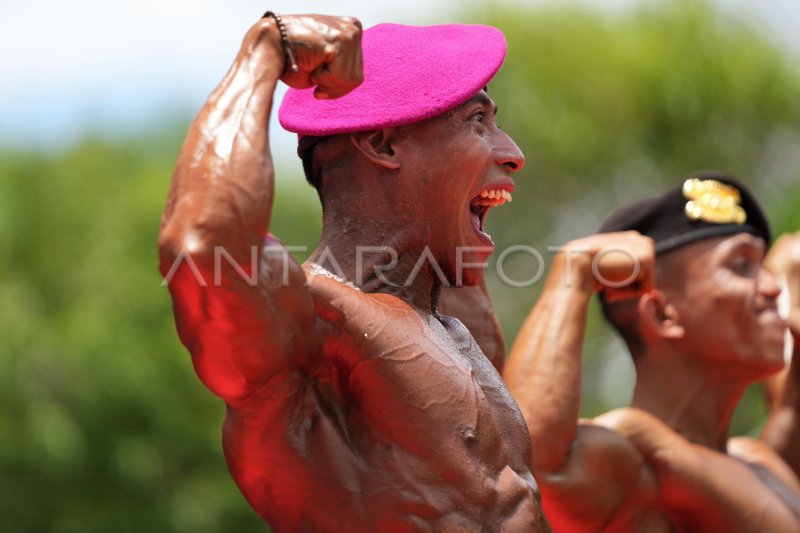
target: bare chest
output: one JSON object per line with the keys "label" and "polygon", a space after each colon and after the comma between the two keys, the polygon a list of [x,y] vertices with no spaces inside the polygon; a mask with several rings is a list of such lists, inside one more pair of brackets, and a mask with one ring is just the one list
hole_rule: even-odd
{"label": "bare chest", "polygon": [[[414,448],[414,440],[462,448],[483,461],[510,464],[518,468],[527,468],[530,451],[530,443],[523,417],[498,373],[460,322],[446,317],[421,316],[412,312],[383,315],[376,313],[369,319],[339,330],[349,332],[350,341],[348,350],[357,356],[348,373],[347,390],[342,393],[348,400],[348,409],[357,419],[354,424],[362,431],[378,441],[406,442]],[[342,338],[336,342],[335,351],[349,343]]]}
{"label": "bare chest", "polygon": [[[292,495],[317,493],[329,508],[324,515],[373,528],[372,520],[397,520],[424,531],[422,524],[439,524],[435,529],[446,529],[454,516],[479,528],[481,524],[520,519],[527,524],[533,517],[520,518],[516,514],[538,512],[535,482],[530,472],[530,443],[524,420],[498,374],[460,323],[423,316],[400,306],[356,306],[352,309],[322,308],[320,325],[313,333],[320,339],[318,364],[308,371],[295,372],[280,383],[273,383],[268,395],[246,408],[229,411],[224,442],[231,470],[256,507],[287,509],[297,507],[298,516],[308,514]],[[352,514],[362,508],[369,511],[361,517]]]}

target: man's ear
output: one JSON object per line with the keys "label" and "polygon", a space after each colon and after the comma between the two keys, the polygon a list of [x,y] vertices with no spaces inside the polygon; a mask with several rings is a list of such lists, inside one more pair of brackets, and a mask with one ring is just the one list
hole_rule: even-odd
{"label": "man's ear", "polygon": [[677,340],[682,338],[685,332],[680,320],[680,315],[676,307],[668,301],[663,292],[657,290],[653,290],[641,295],[637,307],[642,334],[649,337],[654,338]]}
{"label": "man's ear", "polygon": [[375,164],[385,168],[394,170],[400,167],[400,163],[394,148],[395,134],[396,128],[385,128],[382,129],[358,132],[354,132],[350,134],[351,141],[355,147],[362,155]]}

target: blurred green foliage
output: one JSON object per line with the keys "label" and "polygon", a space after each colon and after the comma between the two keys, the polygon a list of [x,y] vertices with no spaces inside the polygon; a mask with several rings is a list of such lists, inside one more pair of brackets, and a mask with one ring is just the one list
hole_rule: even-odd
{"label": "blurred green foliage", "polygon": [[[498,122],[526,152],[527,166],[515,175],[517,186],[512,207],[494,210],[488,225],[500,250],[521,243],[535,246],[549,261],[548,246],[557,246],[594,231],[611,210],[634,199],[666,190],[692,170],[715,169],[739,177],[765,203],[775,234],[800,228],[800,75],[796,57],[789,57],[747,22],[713,10],[707,2],[678,1],[642,3],[635,11],[601,13],[577,7],[529,8],[511,7],[502,2],[475,4],[473,21],[499,25],[507,37],[510,52],[502,69],[488,89],[499,106]],[[585,347],[584,415],[590,416],[628,402],[633,371],[625,348],[606,327],[596,307],[592,310]],[[501,283],[490,268],[489,281],[498,315],[510,341],[535,300],[541,284],[528,291],[510,288]],[[758,391],[751,391],[733,422],[734,433],[754,432],[763,419],[763,406]],[[504,264],[513,279],[529,279],[537,270],[529,257]]]}
{"label": "blurred green foliage", "polygon": [[[0,343],[0,531],[27,532],[253,531],[266,529],[235,488],[223,463],[219,428],[225,407],[201,386],[175,333],[168,294],[157,272],[155,243],[160,215],[185,122],[180,127],[122,141],[88,138],[63,153],[0,151],[0,322],[3,331]],[[493,212],[489,225],[499,249],[516,244],[533,244],[547,257],[546,247],[590,232],[615,205],[665,188],[691,169],[712,167],[731,172],[750,184],[765,202],[776,232],[800,228],[800,77],[790,60],[747,24],[712,11],[703,3],[667,2],[631,13],[604,15],[578,8],[525,10],[498,5],[473,7],[475,20],[496,24],[505,31],[511,48],[507,63],[489,90],[501,107],[500,120],[528,155],[528,165],[519,175],[513,206]],[[630,376],[623,350],[593,313],[586,342],[585,415],[625,403]],[[315,245],[321,218],[315,195],[300,179],[279,179],[272,230],[287,243]],[[509,342],[534,301],[538,288],[521,290],[503,286],[490,268],[490,283]],[[764,417],[758,391],[751,391],[736,416],[735,432],[752,431]],[[530,263],[505,265],[518,280],[530,276]]]}
{"label": "blurred green foliage", "polygon": [[[161,286],[155,245],[160,215],[181,133],[115,143],[90,138],[64,154],[0,153],[0,245],[4,252],[0,258],[2,341],[0,345],[0,472],[0,532],[227,532],[267,530],[263,521],[250,510],[227,473],[221,449],[220,425],[225,407],[204,389],[194,375],[189,358],[176,337],[167,290]],[[276,230],[296,242],[307,241],[320,225],[317,201],[301,181],[282,182],[277,194],[294,200],[276,208]]]}

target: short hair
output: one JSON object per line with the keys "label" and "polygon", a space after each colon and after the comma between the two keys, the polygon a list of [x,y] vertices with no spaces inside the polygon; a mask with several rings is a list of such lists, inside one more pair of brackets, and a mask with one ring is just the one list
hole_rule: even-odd
{"label": "short hair", "polygon": [[[637,321],[638,298],[614,302],[608,302],[601,291],[598,296],[600,302],[602,314],[609,324],[616,330],[626,343],[635,361],[642,352],[645,347],[644,342],[639,332]],[[669,288],[682,288],[685,284],[685,271],[682,267],[677,254],[666,252],[658,255],[654,266],[655,286],[660,289]]]}
{"label": "short hair", "polygon": [[634,360],[641,354],[644,348],[644,341],[639,333],[636,321],[636,307],[638,303],[638,299],[625,300],[617,302],[608,302],[601,291],[598,295],[603,316],[622,338],[625,342]]}
{"label": "short hair", "polygon": [[305,137],[301,140],[298,150],[307,182],[317,191],[321,205],[325,208],[325,196],[326,182],[331,181],[328,176],[338,176],[352,172],[352,159],[353,153],[352,144],[347,141],[349,134],[337,134],[311,138]]}
{"label": "short hair", "polygon": [[303,152],[301,156],[302,165],[306,180],[316,191],[322,203],[322,174],[320,166],[315,164],[314,155],[314,147],[311,147]]}

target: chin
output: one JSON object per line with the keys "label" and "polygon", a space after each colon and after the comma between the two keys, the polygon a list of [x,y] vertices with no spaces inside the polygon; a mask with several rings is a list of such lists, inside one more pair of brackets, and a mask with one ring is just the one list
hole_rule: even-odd
{"label": "chin", "polygon": [[[454,286],[474,286],[480,283],[484,277],[485,269],[488,268],[488,262],[492,252],[492,248],[481,242],[481,244],[467,245],[472,249],[463,253],[459,261],[455,261],[453,270],[454,274],[451,281]],[[480,250],[473,250],[478,247],[483,248]]]}
{"label": "chin", "polygon": [[484,276],[484,270],[479,268],[472,269],[470,268],[464,268],[462,276],[462,283],[459,285],[454,283],[453,286],[470,287],[478,285],[482,280]]}
{"label": "chin", "polygon": [[782,360],[778,362],[769,361],[769,363],[765,363],[762,368],[762,371],[758,377],[758,381],[765,379],[781,371],[784,368],[785,364]]}
{"label": "chin", "polygon": [[782,335],[777,339],[770,339],[770,341],[764,343],[764,359],[766,364],[773,368],[770,373],[773,373],[779,371],[784,368],[785,364],[784,353],[784,336]]}
{"label": "chin", "polygon": [[778,372],[784,368],[785,364],[783,356],[783,340],[778,341],[770,339],[761,343],[760,348],[752,357],[747,359],[748,366],[756,373],[755,379],[760,380]]}
{"label": "chin", "polygon": [[441,266],[449,284],[454,287],[463,286],[474,286],[480,283],[484,276],[485,270],[488,266],[489,259],[494,251],[494,247],[491,242],[487,242],[481,239],[477,239],[470,235],[463,236],[452,246]]}

